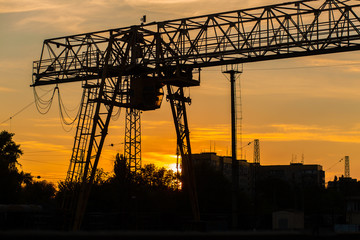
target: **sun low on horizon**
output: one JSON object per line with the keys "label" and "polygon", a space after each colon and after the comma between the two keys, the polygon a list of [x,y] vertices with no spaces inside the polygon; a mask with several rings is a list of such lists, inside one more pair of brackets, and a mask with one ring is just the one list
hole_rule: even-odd
{"label": "sun low on horizon", "polygon": [[[241,83],[242,127],[238,150],[246,161],[253,162],[253,145],[248,143],[256,139],[260,139],[261,165],[287,165],[293,161],[302,161],[306,164],[317,164],[323,167],[327,181],[344,174],[344,164],[341,160],[345,155],[350,157],[351,177],[360,179],[360,90],[360,52],[350,52],[243,64],[243,71],[238,77],[238,83]],[[145,13],[150,22],[167,20],[239,9],[238,1],[229,1],[225,4],[212,0],[206,2],[202,0],[146,1],[141,0],[135,1],[123,0],[115,2],[109,0],[86,3],[78,0],[72,1],[49,0],[31,1],[17,0],[9,2],[0,0],[0,83],[0,112],[1,130],[6,130],[15,134],[14,139],[24,153],[19,160],[22,170],[40,178],[55,183],[65,179],[69,165],[76,131],[76,121],[71,125],[64,124],[61,120],[59,108],[59,97],[55,96],[49,112],[36,109],[34,89],[30,87],[33,61],[39,60],[43,39],[140,24],[140,19]],[[215,152],[220,156],[229,156],[231,152],[230,107],[230,82],[220,67],[211,67],[202,70],[200,86],[186,89],[186,93],[191,97],[192,101],[187,107],[192,153]],[[143,112],[141,118],[142,164],[153,163],[157,166],[175,171],[177,162],[176,147],[176,134],[169,104],[164,97],[161,108],[156,110]],[[111,122],[98,167],[111,174],[116,154],[124,152],[125,112],[120,110],[119,116]],[[82,88],[80,84],[58,84],[61,98],[70,115],[69,120],[75,116],[80,105]],[[44,101],[48,101],[51,97],[54,86],[36,89],[36,94]],[[243,8],[286,2],[282,1],[243,1]]]}

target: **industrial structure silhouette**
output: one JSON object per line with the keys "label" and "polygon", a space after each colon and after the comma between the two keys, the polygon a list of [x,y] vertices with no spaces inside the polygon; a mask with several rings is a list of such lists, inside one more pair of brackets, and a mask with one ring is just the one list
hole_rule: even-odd
{"label": "industrial structure silhouette", "polygon": [[[244,63],[297,57],[351,51],[360,50],[360,5],[355,1],[334,0],[316,1],[306,0],[261,7],[160,22],[145,23],[146,17],[140,25],[49,39],[44,41],[40,60],[34,62],[32,87],[47,85],[57,85],[72,82],[82,82],[83,97],[70,164],[66,181],[81,183],[81,191],[70,197],[65,207],[73,214],[73,229],[80,228],[89,195],[110,123],[116,108],[126,108],[125,154],[131,171],[137,171],[141,165],[141,139],[140,116],[141,112],[160,108],[164,95],[163,87],[167,90],[166,98],[170,103],[177,136],[177,143],[182,161],[182,172],[192,205],[194,218],[197,222],[200,218],[192,166],[192,156],[186,108],[191,99],[184,94],[184,88],[200,86],[200,72],[203,68],[215,66],[230,66],[227,72],[231,75],[232,119],[235,119],[234,88],[236,70],[233,65]],[[232,144],[233,178],[237,179],[236,137],[236,122],[232,121]]]}

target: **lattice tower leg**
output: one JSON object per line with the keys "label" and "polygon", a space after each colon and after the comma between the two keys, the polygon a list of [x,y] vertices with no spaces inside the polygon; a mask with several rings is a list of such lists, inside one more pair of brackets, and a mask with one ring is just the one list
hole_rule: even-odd
{"label": "lattice tower leg", "polygon": [[184,181],[184,188],[188,191],[192,208],[194,218],[195,222],[200,222],[200,213],[197,194],[195,180],[193,164],[192,160],[190,140],[185,103],[190,103],[190,98],[184,96],[184,92],[182,87],[175,87],[167,85],[168,94],[167,98],[170,103],[177,136],[177,142],[181,157],[182,173]]}
{"label": "lattice tower leg", "polygon": [[134,34],[129,40],[120,60],[121,64],[118,69],[118,77],[109,77],[108,70],[109,66],[113,63],[112,55],[117,53],[119,45],[114,42],[114,35],[109,40],[108,46],[104,60],[105,64],[103,68],[101,81],[99,85],[99,92],[98,97],[95,101],[95,108],[93,121],[89,143],[86,155],[86,162],[78,199],[75,211],[73,230],[79,230],[81,226],[86,208],[92,185],[94,181],[97,167],[106,136],[107,136],[109,124],[111,119],[115,104],[121,104],[119,105],[129,104],[128,99],[128,88],[124,88],[124,83],[127,79],[122,76],[130,56],[130,50],[134,48],[134,42],[136,34]]}
{"label": "lattice tower leg", "polygon": [[85,161],[85,154],[90,134],[92,121],[94,113],[94,101],[97,97],[98,91],[97,85],[90,85],[86,84],[88,85],[84,85],[84,99],[81,108],[75,136],[69,168],[67,173],[66,182],[78,182],[82,179],[84,169]]}
{"label": "lattice tower leg", "polygon": [[126,108],[125,130],[124,153],[124,155],[128,165],[128,170],[132,173],[134,173],[141,169],[141,111],[136,109],[130,108]]}
{"label": "lattice tower leg", "polygon": [[[121,81],[121,76],[117,80],[111,78],[103,80],[100,86],[99,93],[99,97],[96,101],[95,105],[95,110],[90,138],[86,156],[86,161],[78,199],[75,211],[73,230],[77,230],[80,229],[84,215],[91,188],[95,178],[97,167],[100,157],[103,145],[108,132],[108,128],[111,118],[117,96],[120,91]],[[110,89],[114,89],[111,92]]]}
{"label": "lattice tower leg", "polygon": [[[79,184],[80,183],[84,173],[85,162],[85,155],[87,147],[91,129],[92,121],[94,113],[94,101],[98,96],[98,89],[96,84],[85,84],[83,87],[83,99],[78,120],[72,153],[68,170],[67,175],[65,181],[68,187],[71,187],[72,192],[65,192],[62,204],[63,211],[66,215],[66,220],[64,225],[69,224],[68,218],[72,219],[71,218],[71,214],[73,213],[77,197]],[[70,226],[63,226],[67,229]]]}

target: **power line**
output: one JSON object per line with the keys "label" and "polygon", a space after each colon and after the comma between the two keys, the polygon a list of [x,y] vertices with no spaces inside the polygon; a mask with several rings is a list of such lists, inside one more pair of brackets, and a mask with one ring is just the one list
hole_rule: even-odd
{"label": "power line", "polygon": [[349,64],[340,64],[328,65],[310,66],[306,66],[292,67],[274,68],[262,68],[264,69],[258,68],[260,69],[253,68],[245,69],[248,71],[259,71],[276,70],[284,70],[301,69],[317,68],[334,67],[348,66],[355,65],[360,65],[360,63],[353,63]]}
{"label": "power line", "polygon": [[41,179],[49,179],[62,180],[66,178],[64,176],[56,175],[58,176],[50,175],[46,175],[40,173],[36,174],[33,174],[41,177]]}
{"label": "power line", "polygon": [[[48,152],[52,152],[59,151],[59,150],[42,150],[40,151],[27,151],[24,153],[28,154],[41,153]],[[63,150],[60,150],[60,152],[61,151]],[[63,153],[66,154],[68,153]]]}
{"label": "power line", "polygon": [[[35,103],[36,100],[34,100],[34,101],[28,104],[20,110],[13,115],[11,116],[7,119],[0,123],[0,125],[1,125],[7,122],[8,121],[9,121],[16,116],[27,109],[28,108]],[[49,93],[51,91],[53,90],[51,90],[45,93],[45,94],[40,97],[42,97]]]}
{"label": "power line", "polygon": [[35,100],[34,102],[32,102],[24,107],[16,113],[15,114],[11,116],[7,119],[0,123],[0,124],[4,124],[6,122],[10,120],[17,115],[25,110],[33,104],[34,104]]}
{"label": "power line", "polygon": [[34,162],[45,164],[57,165],[62,166],[67,166],[69,165],[58,163],[48,162],[44,161],[29,159],[21,159],[21,161],[25,161]]}
{"label": "power line", "polygon": [[327,169],[324,171],[328,171],[329,170],[339,163],[343,160],[343,158],[341,159],[337,162]]}
{"label": "power line", "polygon": [[[360,67],[360,63],[351,63],[347,64],[338,64],[326,65],[312,66],[308,66],[290,67],[284,67],[266,68],[246,68],[246,71],[268,71],[281,70],[285,70],[302,69],[320,68],[334,67],[351,66],[359,65]],[[205,70],[208,71],[219,71],[217,70]]]}
{"label": "power line", "polygon": [[64,157],[64,156],[68,155],[68,153],[60,154],[42,154],[40,155],[36,153],[27,153],[24,155],[33,157],[37,156],[41,157],[48,156],[60,156]]}

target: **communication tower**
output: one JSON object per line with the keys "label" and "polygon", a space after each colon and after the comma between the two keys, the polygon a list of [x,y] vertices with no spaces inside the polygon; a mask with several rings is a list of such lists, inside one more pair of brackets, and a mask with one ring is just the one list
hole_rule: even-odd
{"label": "communication tower", "polygon": [[259,165],[260,163],[260,150],[259,139],[255,139],[254,142],[254,163]]}
{"label": "communication tower", "polygon": [[349,156],[345,156],[345,178],[350,178],[350,169],[349,160]]}

